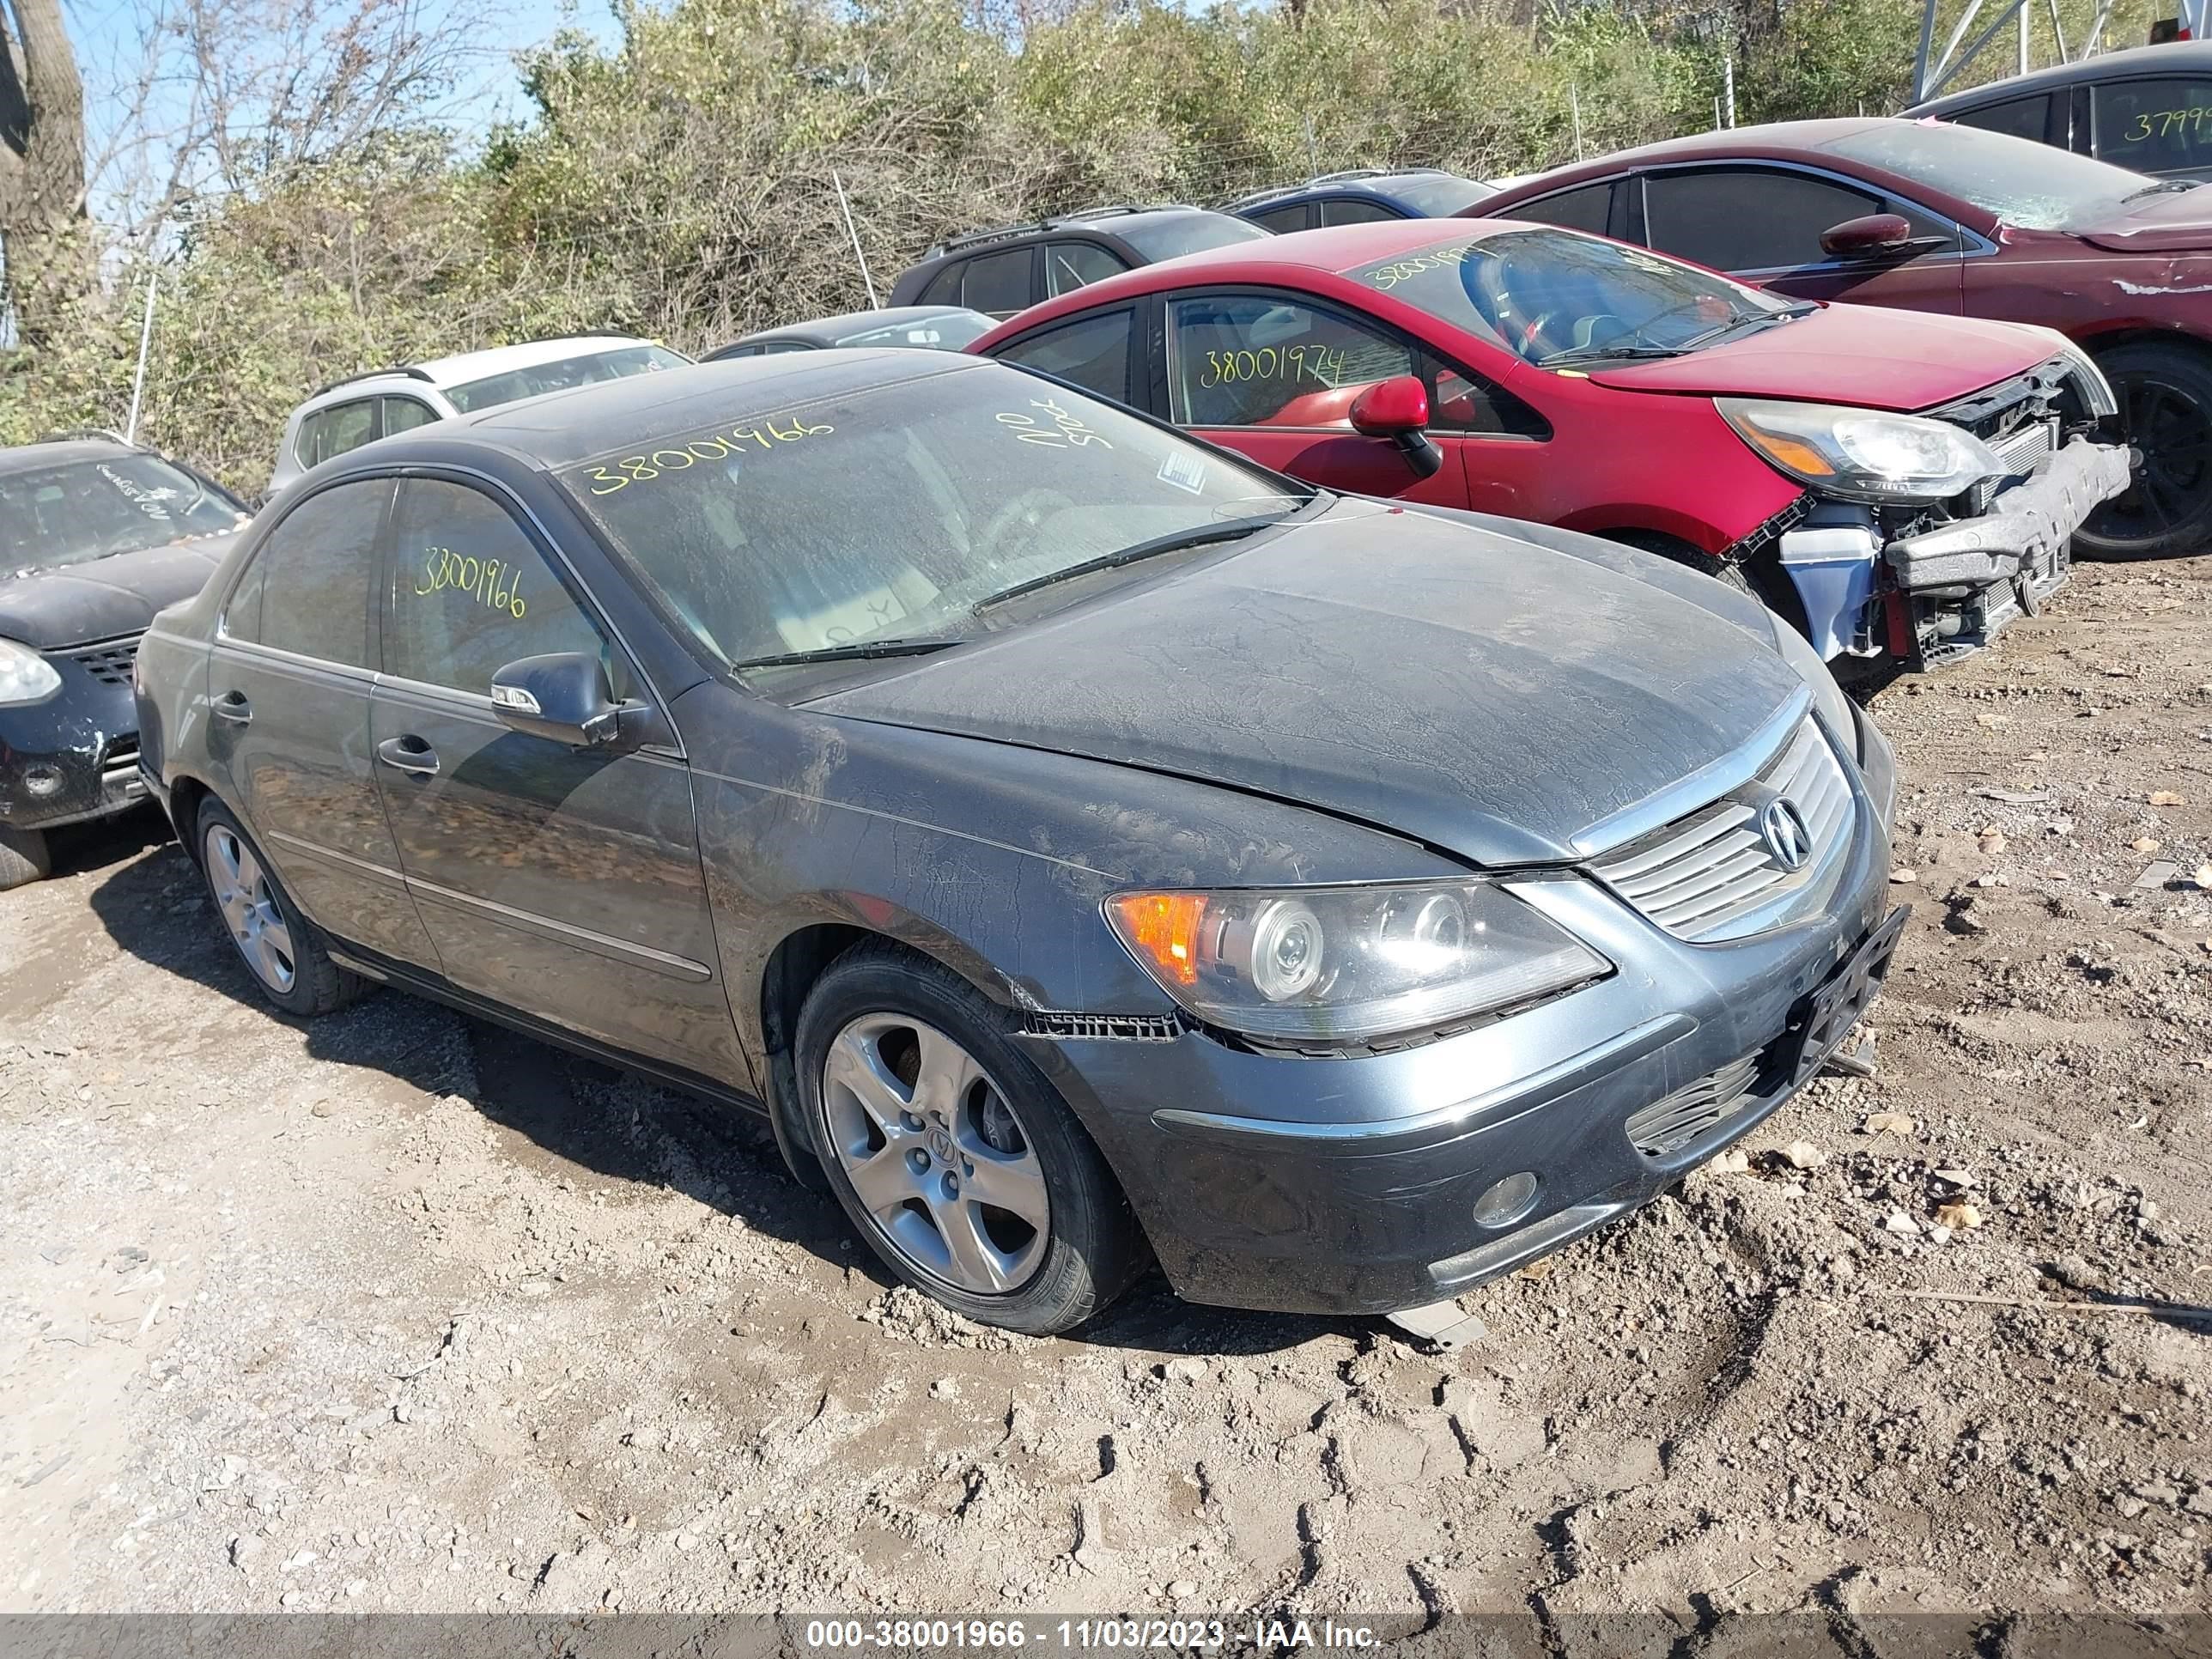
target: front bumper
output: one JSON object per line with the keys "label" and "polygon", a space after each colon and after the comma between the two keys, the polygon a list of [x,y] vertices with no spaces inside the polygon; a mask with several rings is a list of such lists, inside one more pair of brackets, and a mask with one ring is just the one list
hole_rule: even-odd
{"label": "front bumper", "polygon": [[[1790,927],[1725,945],[1694,945],[1667,935],[1590,881],[1517,881],[1514,890],[1620,964],[1612,978],[1472,1032],[1394,1052],[1318,1059],[1251,1051],[1194,1031],[1159,1042],[1034,1039],[1033,1048],[1114,1164],[1175,1289],[1195,1302],[1310,1313],[1378,1313],[1444,1300],[1634,1209],[1761,1122],[1814,1073],[1879,988],[1902,918],[1886,913],[1888,849],[1882,809],[1856,770],[1857,823],[1843,879],[1826,911]],[[1526,1171],[1539,1182],[1529,1207],[1489,1227],[1475,1221],[1476,1202],[1500,1180]]]}
{"label": "front bumper", "polygon": [[1883,553],[1897,592],[1911,611],[1922,666],[1944,666],[1987,645],[2005,626],[2022,614],[2032,615],[2070,578],[2070,540],[2098,505],[2124,492],[2130,482],[2131,456],[2128,449],[2077,438],[2067,444],[2039,473],[1994,496],[1990,511],[1891,542]]}
{"label": "front bumper", "polygon": [[145,798],[137,763],[137,725],[126,659],[118,659],[120,646],[103,656],[96,647],[47,654],[63,681],[55,695],[37,704],[0,708],[0,827],[20,830],[43,830],[125,811]]}

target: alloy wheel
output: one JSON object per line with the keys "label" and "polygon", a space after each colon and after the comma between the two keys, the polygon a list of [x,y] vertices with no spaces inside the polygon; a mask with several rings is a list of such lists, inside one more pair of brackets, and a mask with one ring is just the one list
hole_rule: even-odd
{"label": "alloy wheel", "polygon": [[218,823],[209,827],[205,839],[206,866],[216,902],[244,960],[264,985],[281,994],[290,992],[297,973],[291,931],[275,889],[252,851],[229,826]]}
{"label": "alloy wheel", "polygon": [[1040,1266],[1050,1238],[1050,1208],[1042,1164],[1004,1092],[969,1052],[946,1034],[908,1016],[877,1012],[853,1019],[833,1039],[823,1063],[822,1097],[832,1155],[877,1230],[901,1259],[918,1273],[975,1294],[1003,1294],[1018,1289]]}
{"label": "alloy wheel", "polygon": [[2212,414],[2183,387],[2167,383],[2154,374],[2137,371],[2117,376],[2115,387],[2128,440],[2142,453],[2141,465],[2129,490],[2097,509],[2087,528],[2096,538],[2146,548],[2156,545],[2203,514],[2212,488]]}

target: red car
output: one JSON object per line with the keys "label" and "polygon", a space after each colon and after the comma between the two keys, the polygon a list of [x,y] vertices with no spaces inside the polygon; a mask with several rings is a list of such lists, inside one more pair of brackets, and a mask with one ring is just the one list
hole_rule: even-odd
{"label": "red car", "polygon": [[1656,143],[1550,173],[1485,198],[1480,213],[1597,231],[1734,275],[1777,294],[2038,324],[2058,329],[2091,351],[2116,389],[2126,432],[2144,453],[2136,485],[2091,518],[2083,545],[2112,557],[2202,551],[2212,538],[2212,191],[2180,179],[2160,180],[2017,137],[1923,120],[1847,118],[1738,128]]}
{"label": "red car", "polygon": [[1047,373],[1202,434],[1281,471],[1342,490],[1538,521],[1609,537],[1694,564],[1760,594],[1832,659],[1845,653],[1924,668],[1973,650],[2065,581],[2069,538],[2090,508],[2128,487],[2127,451],[2095,438],[2112,410],[2109,389],[2088,358],[2047,330],[1789,301],[1649,252],[1567,229],[1492,221],[1426,220],[1313,230],[1195,254],[1116,276],[1028,309],[969,348]]}

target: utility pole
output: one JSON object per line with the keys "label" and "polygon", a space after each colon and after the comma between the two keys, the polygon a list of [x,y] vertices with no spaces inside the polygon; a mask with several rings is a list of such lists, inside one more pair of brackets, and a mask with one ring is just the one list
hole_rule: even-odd
{"label": "utility pole", "polygon": [[1570,103],[1575,155],[1575,159],[1578,161],[1583,159],[1583,135],[1579,107],[1578,84],[1570,82]]}
{"label": "utility pole", "polygon": [[871,308],[876,308],[879,303],[844,188],[837,171],[832,167],[833,180],[842,211],[863,278]]}
{"label": "utility pole", "polygon": [[131,397],[125,434],[127,441],[134,441],[140,412],[149,348],[158,277],[158,267],[149,264],[148,286]]}
{"label": "utility pole", "polygon": [[1723,95],[1726,126],[1731,129],[1736,125],[1736,106],[1733,68],[1733,54],[1731,50],[1723,52]]}

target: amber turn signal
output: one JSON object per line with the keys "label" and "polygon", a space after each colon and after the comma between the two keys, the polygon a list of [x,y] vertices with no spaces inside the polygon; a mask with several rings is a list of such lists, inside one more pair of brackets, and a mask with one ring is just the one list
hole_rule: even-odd
{"label": "amber turn signal", "polygon": [[1110,900],[1123,939],[1148,958],[1164,981],[1185,985],[1195,983],[1198,971],[1197,952],[1199,932],[1207,904],[1204,896],[1182,893],[1134,893],[1118,896]]}

